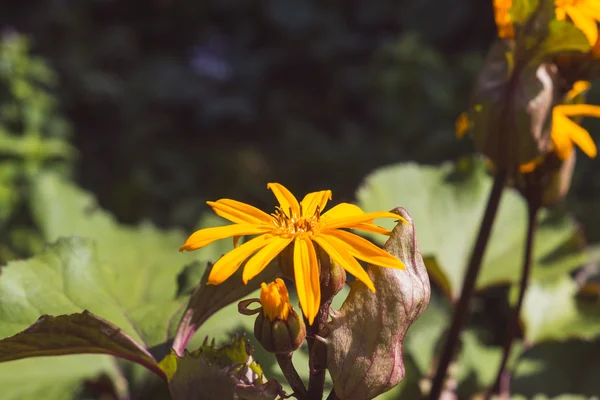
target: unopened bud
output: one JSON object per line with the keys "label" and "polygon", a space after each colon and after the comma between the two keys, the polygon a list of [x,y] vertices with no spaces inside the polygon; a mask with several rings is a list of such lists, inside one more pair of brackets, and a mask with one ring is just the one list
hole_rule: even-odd
{"label": "unopened bud", "polygon": [[[261,287],[260,300],[256,299],[245,300],[239,303],[238,308],[241,313],[247,315],[258,313],[254,327],[254,335],[266,351],[279,354],[288,354],[298,349],[304,341],[306,336],[306,328],[303,320],[290,304],[287,289],[283,280],[279,278],[275,281],[268,284],[262,283]],[[260,308],[252,310],[247,308],[250,304],[257,301],[261,304]]]}
{"label": "unopened bud", "polygon": [[367,271],[377,291],[373,292],[364,285],[356,282],[351,285],[350,293],[339,311],[335,313],[322,340],[327,345],[327,366],[333,381],[336,396],[342,400],[366,400],[374,398],[397,385],[404,378],[404,366],[402,358],[403,341],[408,328],[425,309],[430,299],[430,283],[423,260],[419,250],[411,218],[405,209],[393,210],[407,220],[410,224],[401,223],[396,226],[384,247],[391,254],[403,261],[406,270],[398,270],[389,268],[369,267]]}

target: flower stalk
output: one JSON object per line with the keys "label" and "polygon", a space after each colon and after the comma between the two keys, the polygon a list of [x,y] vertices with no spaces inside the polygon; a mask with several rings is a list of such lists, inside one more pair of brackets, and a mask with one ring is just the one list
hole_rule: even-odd
{"label": "flower stalk", "polygon": [[307,391],[301,379],[292,362],[292,354],[290,353],[288,354],[275,354],[276,359],[281,370],[283,374],[290,386],[294,392],[293,395],[299,400],[305,400],[309,399]]}
{"label": "flower stalk", "polygon": [[492,390],[492,394],[498,393],[502,396],[508,396],[510,393],[510,371],[506,369],[508,361],[514,341],[519,331],[520,314],[522,307],[525,293],[529,283],[532,265],[533,248],[535,239],[537,214],[541,206],[542,198],[542,189],[535,181],[535,175],[530,181],[524,191],[528,206],[528,222],[527,233],[525,241],[525,249],[517,303],[513,309],[509,318],[503,350],[503,354]]}
{"label": "flower stalk", "polygon": [[462,291],[457,305],[453,315],[452,321],[447,338],[432,384],[431,390],[429,394],[429,399],[436,400],[440,398],[447,373],[448,368],[455,354],[459,341],[460,333],[467,319],[470,301],[474,293],[475,283],[481,267],[483,258],[491,233],[493,225],[498,209],[502,194],[508,175],[508,169],[502,168],[497,171],[480,227],[474,249],[471,255],[467,270],[464,277]]}

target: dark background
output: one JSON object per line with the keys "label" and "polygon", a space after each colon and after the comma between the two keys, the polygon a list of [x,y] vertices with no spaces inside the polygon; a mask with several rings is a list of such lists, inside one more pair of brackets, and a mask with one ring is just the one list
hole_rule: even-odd
{"label": "dark background", "polygon": [[[454,139],[454,118],[467,107],[472,82],[496,33],[491,1],[471,0],[374,1],[216,0],[94,1],[42,0],[5,2],[0,17],[6,32],[13,30],[30,36],[33,54],[43,57],[59,74],[58,97],[61,111],[72,126],[71,140],[80,153],[73,174],[78,183],[98,195],[102,207],[111,210],[121,221],[132,223],[149,217],[161,226],[181,225],[190,230],[206,208],[203,201],[227,196],[261,206],[273,204],[265,183],[278,180],[300,196],[309,191],[331,187],[335,201],[350,200],[364,176],[378,166],[409,160],[434,164],[472,152],[470,141]],[[599,174],[594,182],[589,173],[599,165],[580,161],[575,181],[578,211],[593,203],[600,190]]]}

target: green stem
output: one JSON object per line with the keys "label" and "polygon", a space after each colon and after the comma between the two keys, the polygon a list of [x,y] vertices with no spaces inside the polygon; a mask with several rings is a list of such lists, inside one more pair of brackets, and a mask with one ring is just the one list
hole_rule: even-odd
{"label": "green stem", "polygon": [[436,400],[440,398],[447,373],[449,365],[453,358],[459,342],[460,333],[469,313],[469,304],[473,295],[477,276],[478,276],[487,244],[489,240],[492,228],[498,209],[501,197],[508,174],[508,170],[502,168],[497,171],[487,204],[473,252],[472,253],[464,279],[461,294],[458,303],[454,312],[452,321],[447,338],[432,384],[431,390],[429,394],[429,399]]}
{"label": "green stem", "polygon": [[294,392],[295,397],[300,400],[305,400],[309,399],[307,391],[301,379],[292,362],[292,353],[288,354],[275,354],[276,359],[278,363],[283,374]]}
{"label": "green stem", "polygon": [[528,224],[524,257],[517,303],[513,310],[508,324],[505,341],[503,348],[503,356],[497,372],[495,383],[492,389],[492,393],[508,394],[510,391],[510,371],[506,370],[507,363],[509,358],[513,343],[519,331],[519,326],[520,314],[531,271],[533,250],[536,228],[536,219],[539,208],[539,202],[534,194],[533,196],[528,196]]}

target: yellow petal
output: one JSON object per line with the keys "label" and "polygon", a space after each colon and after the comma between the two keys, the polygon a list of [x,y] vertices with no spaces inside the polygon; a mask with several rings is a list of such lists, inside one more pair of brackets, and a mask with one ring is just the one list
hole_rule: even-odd
{"label": "yellow petal", "polygon": [[250,240],[222,256],[214,265],[208,278],[208,283],[215,285],[220,284],[231,276],[247,258],[260,249],[270,244],[275,237],[269,234],[265,234]]}
{"label": "yellow petal", "polygon": [[336,237],[324,235],[311,237],[331,258],[336,263],[350,273],[357,279],[365,284],[371,291],[375,292],[375,288],[370,278],[365,270],[355,258],[345,250],[344,244],[338,239]]}
{"label": "yellow petal", "polygon": [[180,248],[179,251],[190,251],[198,249],[217,240],[229,237],[265,233],[273,229],[273,228],[265,225],[245,224],[235,224],[226,226],[209,228],[199,230],[193,233]]}
{"label": "yellow petal", "polygon": [[455,134],[458,139],[462,139],[467,131],[469,130],[470,126],[470,122],[468,118],[468,114],[466,112],[462,112],[456,120],[455,125]]}
{"label": "yellow petal", "polygon": [[576,97],[581,94],[588,91],[591,87],[591,83],[587,81],[578,81],[573,84],[573,85],[572,89],[568,92],[567,97],[567,101],[571,101]]}
{"label": "yellow petal", "polygon": [[596,21],[600,21],[600,3],[596,0],[590,0],[592,1],[583,2],[578,5],[578,8],[584,13],[588,16],[596,20]]}
{"label": "yellow petal", "polygon": [[392,218],[396,220],[400,220],[406,223],[408,222],[404,218],[397,214],[389,212],[374,212],[370,213],[365,213],[361,215],[357,215],[344,217],[334,218],[322,218],[323,223],[322,225],[322,229],[355,228],[353,226],[364,223],[371,223],[374,219],[379,218]]}
{"label": "yellow petal", "polygon": [[329,240],[329,237],[333,237],[338,239],[343,243],[339,244],[344,247],[352,256],[374,265],[391,268],[401,269],[405,269],[404,264],[394,256],[365,239],[352,233],[340,230],[327,230],[320,233]]}
{"label": "yellow petal", "polygon": [[587,104],[572,104],[568,105],[561,105],[554,107],[554,111],[564,115],[574,117],[578,116],[595,117],[600,118],[600,106],[591,105]]}
{"label": "yellow petal", "polygon": [[347,203],[339,203],[323,214],[322,214],[321,218],[325,220],[330,219],[344,218],[350,216],[365,215],[364,211],[357,206],[353,204]]}
{"label": "yellow petal", "polygon": [[[566,134],[568,139],[581,148],[581,149],[588,157],[593,158],[597,156],[597,150],[594,142],[587,131],[576,123],[561,114],[553,115],[554,124],[558,123],[560,127],[560,130]],[[567,150],[572,150],[572,144],[571,148],[565,147],[561,156],[570,156],[570,151],[567,155]],[[554,134],[552,137],[554,143]],[[560,136],[565,136],[564,134]],[[558,158],[565,159],[561,157]]]}
{"label": "yellow petal", "polygon": [[573,144],[570,138],[570,135],[568,131],[569,127],[569,122],[573,122],[562,114],[554,112],[553,115],[552,130],[551,137],[555,152],[560,160],[567,160],[573,151]]}
{"label": "yellow petal", "polygon": [[[279,203],[282,210],[288,217],[296,216],[300,216],[300,211],[299,204],[297,200],[293,194],[286,188],[282,185],[278,183],[269,183],[267,186],[268,189],[272,190]],[[292,215],[289,214],[291,209]]]}
{"label": "yellow petal", "polygon": [[519,165],[519,172],[523,174],[533,172],[543,161],[543,157],[540,156],[531,161],[530,162]]}
{"label": "yellow petal", "polygon": [[252,257],[246,264],[242,275],[242,279],[245,284],[261,272],[285,247],[291,243],[293,236],[287,238],[279,236],[277,236],[270,239],[269,244],[265,246]]}
{"label": "yellow petal", "polygon": [[564,9],[573,22],[575,26],[579,28],[586,35],[591,45],[595,44],[598,39],[598,29],[597,22],[583,11],[576,7],[571,6]]}
{"label": "yellow petal", "polygon": [[274,217],[253,206],[237,201],[229,199],[221,199],[215,202],[208,201],[207,204],[212,207],[216,214],[233,222],[238,223],[265,224],[269,224],[274,222]]}
{"label": "yellow petal", "polygon": [[381,227],[377,225],[366,223],[362,223],[360,224],[354,225],[352,229],[359,230],[376,233],[385,235],[389,236],[391,233],[388,229]]}
{"label": "yellow petal", "polygon": [[318,206],[321,214],[327,203],[332,197],[332,191],[328,190],[310,193],[305,196],[301,202],[302,213],[304,217],[312,217],[315,213]]}
{"label": "yellow petal", "polygon": [[295,238],[294,247],[294,270],[295,282],[300,306],[311,326],[319,310],[321,298],[320,285],[320,271],[315,249],[311,241],[305,237],[299,236]]}
{"label": "yellow petal", "polygon": [[561,7],[557,7],[555,11],[557,20],[561,20],[562,21],[566,19],[566,14],[565,9]]}

